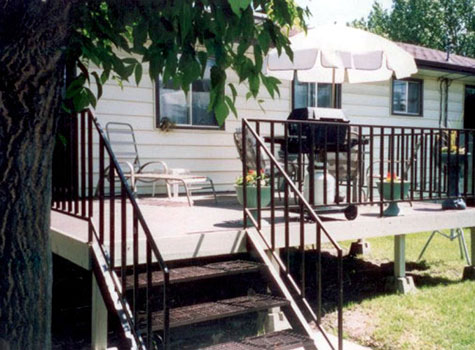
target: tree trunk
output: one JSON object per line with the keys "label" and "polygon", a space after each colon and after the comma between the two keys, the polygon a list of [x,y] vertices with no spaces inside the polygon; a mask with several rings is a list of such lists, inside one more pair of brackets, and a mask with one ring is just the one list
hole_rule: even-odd
{"label": "tree trunk", "polygon": [[52,262],[49,232],[51,189],[51,166],[57,120],[59,115],[64,72],[64,48],[69,35],[69,18],[70,6],[68,1],[53,0],[43,1],[39,0],[17,1],[0,0],[0,349],[16,350],[37,349],[49,349],[51,345],[51,302]]}

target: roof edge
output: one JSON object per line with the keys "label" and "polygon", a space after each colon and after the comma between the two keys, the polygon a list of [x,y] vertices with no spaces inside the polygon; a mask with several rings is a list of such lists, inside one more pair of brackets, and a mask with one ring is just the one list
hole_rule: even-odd
{"label": "roof edge", "polygon": [[444,63],[425,60],[415,58],[415,61],[418,68],[422,68],[435,70],[444,71],[452,73],[467,73],[471,75],[475,75],[475,66],[474,68],[462,66],[456,64]]}

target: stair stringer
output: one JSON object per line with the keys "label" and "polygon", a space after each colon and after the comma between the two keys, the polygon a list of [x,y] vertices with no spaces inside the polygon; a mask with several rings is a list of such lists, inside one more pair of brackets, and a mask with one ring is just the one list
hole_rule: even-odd
{"label": "stair stringer", "polygon": [[266,246],[261,237],[255,229],[247,229],[246,231],[249,243],[251,244],[258,256],[264,263],[268,269],[274,285],[278,290],[290,303],[291,316],[289,321],[293,328],[298,330],[304,333],[311,338],[314,339],[315,333],[310,326],[292,295],[286,286],[275,266],[267,254],[264,248]]}

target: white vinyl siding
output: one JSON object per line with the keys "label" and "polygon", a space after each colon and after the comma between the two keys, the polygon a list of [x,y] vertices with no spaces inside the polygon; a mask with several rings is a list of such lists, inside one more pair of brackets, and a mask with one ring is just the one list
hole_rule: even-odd
{"label": "white vinyl siding", "polygon": [[[197,174],[211,177],[218,191],[232,191],[234,182],[242,169],[233,140],[233,132],[241,126],[241,120],[229,114],[223,130],[174,129],[166,133],[156,128],[155,113],[155,96],[154,85],[148,77],[147,65],[144,65],[144,74],[139,88],[134,81],[124,82],[122,90],[114,81],[108,82],[104,89],[104,94],[97,106],[95,113],[103,127],[109,121],[128,122],[134,127],[142,163],[159,159],[165,161],[171,168],[187,168]],[[342,108],[348,118],[354,123],[378,125],[439,127],[439,83],[436,77],[431,77],[420,74],[415,78],[424,79],[423,119],[406,116],[396,116],[391,114],[391,81],[365,84],[342,84]],[[291,82],[284,81],[280,88],[280,96],[273,100],[262,86],[258,98],[263,100],[261,106],[253,99],[245,99],[249,88],[244,84],[238,85],[238,78],[233,71],[227,72],[228,82],[233,82],[236,86],[238,94],[236,101],[236,107],[240,117],[285,120],[290,112],[291,106]],[[463,127],[463,104],[464,82],[454,80],[449,89],[449,127]],[[139,184],[141,192],[151,190],[146,184]]]}

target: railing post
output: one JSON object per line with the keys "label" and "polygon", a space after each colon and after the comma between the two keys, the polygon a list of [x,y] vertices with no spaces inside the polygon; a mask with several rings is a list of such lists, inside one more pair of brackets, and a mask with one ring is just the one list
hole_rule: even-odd
{"label": "railing post", "polygon": [[242,183],[243,191],[243,227],[247,229],[247,215],[246,211],[247,207],[247,182],[246,178],[247,174],[247,158],[246,154],[247,154],[246,130],[247,124],[246,125],[246,121],[243,117],[242,122],[242,132],[241,130],[242,138],[242,155],[243,163],[242,167],[243,185]]}

